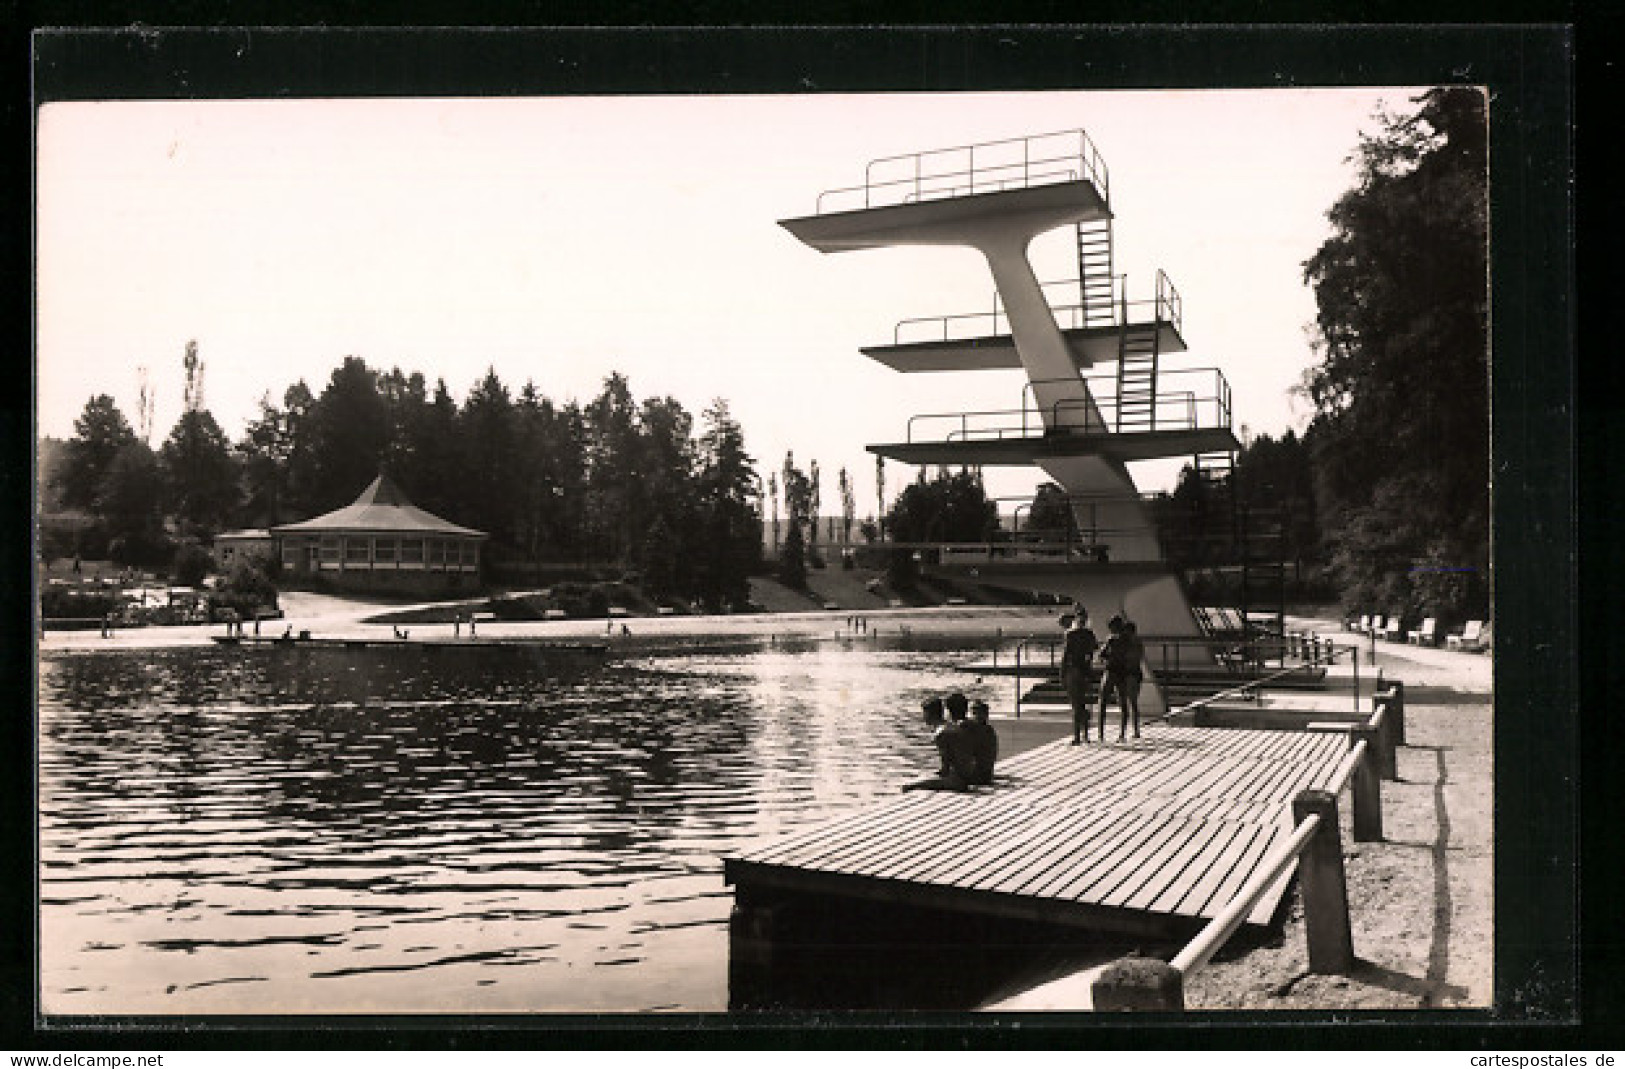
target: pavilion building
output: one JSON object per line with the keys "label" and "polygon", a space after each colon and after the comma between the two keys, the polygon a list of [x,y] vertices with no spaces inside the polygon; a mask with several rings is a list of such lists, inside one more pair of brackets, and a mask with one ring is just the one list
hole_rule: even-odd
{"label": "pavilion building", "polygon": [[481,546],[488,536],[483,532],[449,522],[412,504],[388,475],[380,474],[350,505],[304,521],[272,527],[285,576],[337,589],[362,592],[439,594],[476,589],[479,583]]}

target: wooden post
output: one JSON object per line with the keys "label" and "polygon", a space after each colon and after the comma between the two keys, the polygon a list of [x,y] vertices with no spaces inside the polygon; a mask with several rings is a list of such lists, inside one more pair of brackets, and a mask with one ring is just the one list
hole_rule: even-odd
{"label": "wooden post", "polygon": [[1299,825],[1312,814],[1320,817],[1319,827],[1306,844],[1299,865],[1310,971],[1321,974],[1350,972],[1355,961],[1351,930],[1336,797],[1326,791],[1306,790],[1298,794],[1293,801],[1294,822]]}
{"label": "wooden post", "polygon": [[1181,972],[1160,959],[1129,956],[1110,963],[1098,973],[1091,987],[1093,1009],[1098,1012],[1139,1011],[1184,1011],[1183,978]]}
{"label": "wooden post", "polygon": [[1377,732],[1367,724],[1353,727],[1350,737],[1351,748],[1363,741],[1367,744],[1364,756],[1353,770],[1351,789],[1353,834],[1356,841],[1364,842],[1381,841],[1383,837],[1380,776],[1377,766]]}
{"label": "wooden post", "polygon": [[1399,746],[1406,746],[1405,727],[1405,717],[1404,684],[1402,680],[1395,680],[1389,683],[1391,699],[1389,706],[1392,719],[1392,731],[1395,744]]}
{"label": "wooden post", "polygon": [[1397,764],[1394,744],[1393,717],[1390,702],[1386,695],[1380,694],[1375,699],[1378,769],[1383,779],[1397,780]]}

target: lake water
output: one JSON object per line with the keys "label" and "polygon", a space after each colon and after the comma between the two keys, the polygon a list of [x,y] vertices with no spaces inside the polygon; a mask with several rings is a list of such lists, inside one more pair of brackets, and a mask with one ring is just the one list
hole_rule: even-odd
{"label": "lake water", "polygon": [[42,1003],[47,1014],[718,1011],[730,1008],[728,921],[733,891],[723,883],[721,857],[740,845],[896,796],[898,784],[935,763],[916,711],[922,697],[958,689],[991,700],[1001,681],[980,684],[951,666],[975,655],[966,639],[898,645],[828,643],[618,662],[572,671],[534,668],[512,654],[462,652],[430,658],[354,651],[179,649],[42,655],[39,682],[39,881]]}

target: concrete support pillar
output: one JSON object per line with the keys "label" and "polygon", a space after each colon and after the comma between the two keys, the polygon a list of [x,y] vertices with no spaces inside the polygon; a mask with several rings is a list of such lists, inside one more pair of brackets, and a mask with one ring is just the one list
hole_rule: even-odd
{"label": "concrete support pillar", "polygon": [[1091,991],[1094,1010],[1098,1012],[1142,1011],[1184,1011],[1182,974],[1167,963],[1155,958],[1127,957],[1111,963],[1101,970],[1093,982]]}
{"label": "concrete support pillar", "polygon": [[1353,728],[1350,736],[1351,748],[1362,741],[1366,743],[1365,756],[1353,770],[1351,787],[1353,832],[1355,840],[1362,842],[1381,841],[1383,837],[1380,776],[1377,766],[1377,732],[1366,724]]}
{"label": "concrete support pillar", "polygon": [[1348,973],[1355,962],[1340,834],[1336,796],[1321,790],[1308,790],[1300,793],[1293,801],[1294,823],[1300,824],[1311,815],[1320,815],[1319,826],[1304,848],[1299,864],[1299,875],[1303,899],[1310,969],[1315,973]]}

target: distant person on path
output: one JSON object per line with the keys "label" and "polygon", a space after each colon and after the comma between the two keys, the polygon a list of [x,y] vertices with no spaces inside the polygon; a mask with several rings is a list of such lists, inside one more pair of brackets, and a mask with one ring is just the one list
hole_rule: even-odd
{"label": "distant person on path", "polygon": [[944,722],[944,705],[941,699],[933,697],[922,702],[924,722],[933,731],[932,739],[939,756],[939,769],[934,776],[905,784],[901,790],[946,790],[960,792],[967,790],[974,767],[974,761],[968,739],[960,727]]}
{"label": "distant person on path", "polygon": [[998,754],[998,740],[996,731],[988,721],[989,708],[986,702],[978,700],[971,705],[972,718],[962,729],[969,737],[974,766],[969,782],[974,785],[991,785]]}
{"label": "distant person on path", "polygon": [[1094,632],[1087,626],[1087,610],[1079,603],[1073,613],[1063,615],[1059,621],[1065,630],[1063,655],[1061,663],[1061,680],[1073,712],[1073,745],[1089,741],[1089,723],[1091,710],[1090,667],[1099,644]]}

